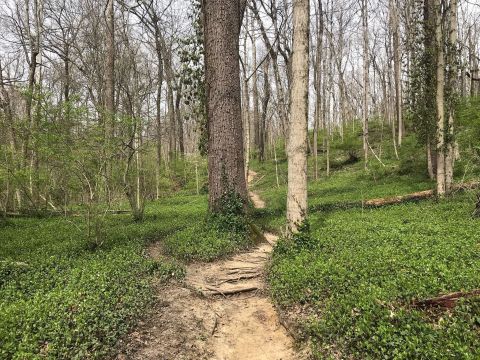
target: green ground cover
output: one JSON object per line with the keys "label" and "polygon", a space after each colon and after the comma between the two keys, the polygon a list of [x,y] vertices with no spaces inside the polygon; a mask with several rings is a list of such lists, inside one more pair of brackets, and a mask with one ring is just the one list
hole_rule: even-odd
{"label": "green ground cover", "polygon": [[414,301],[457,291],[469,291],[478,288],[480,283],[480,258],[479,247],[480,221],[471,217],[472,195],[468,193],[438,202],[430,200],[378,209],[358,209],[340,210],[325,214],[317,213],[310,216],[311,234],[294,246],[284,243],[276,248],[270,278],[273,298],[282,305],[309,304],[317,315],[305,321],[305,325],[314,342],[318,358],[339,353],[356,358],[435,359],[477,359],[480,355],[480,302],[479,298],[461,301],[454,310],[421,309],[411,306]]}
{"label": "green ground cover", "polygon": [[[275,249],[269,276],[273,300],[285,308],[300,306],[306,310],[301,325],[312,341],[315,358],[395,359],[480,359],[480,298],[462,299],[455,308],[447,311],[433,308],[424,309],[414,306],[415,301],[457,291],[469,291],[480,288],[480,257],[479,246],[480,220],[472,217],[476,192],[457,193],[444,200],[433,199],[373,209],[361,208],[361,200],[406,194],[431,188],[435,185],[426,177],[425,161],[421,146],[410,136],[400,150],[400,160],[395,160],[392,143],[384,142],[382,161],[385,166],[372,158],[368,172],[364,170],[362,162],[346,163],[346,146],[337,139],[331,146],[332,161],[338,164],[327,179],[325,172],[325,157],[319,156],[320,175],[318,180],[314,180],[311,162],[309,168],[309,231],[304,231],[291,242],[282,239]],[[277,150],[279,183],[277,188],[275,162],[252,163],[252,167],[263,177],[254,186],[267,202],[267,208],[255,214],[263,227],[279,231],[284,226],[287,170],[282,147]],[[474,144],[469,137],[461,133],[462,158],[457,163],[455,173],[457,181],[478,179],[479,164]],[[379,146],[377,141],[375,149],[378,154]]]}

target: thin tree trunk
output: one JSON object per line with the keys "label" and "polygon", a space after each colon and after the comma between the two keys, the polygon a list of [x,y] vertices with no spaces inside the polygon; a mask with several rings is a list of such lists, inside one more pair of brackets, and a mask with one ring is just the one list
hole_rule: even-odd
{"label": "thin tree trunk", "polygon": [[174,101],[174,97],[173,80],[171,76],[167,76],[167,99],[168,111],[169,129],[168,127],[169,133],[169,161],[175,158],[176,154],[176,122]]}
{"label": "thin tree trunk", "polygon": [[159,31],[158,23],[155,21],[155,47],[157,58],[157,83],[156,100],[155,98],[156,106],[156,162],[155,166],[156,176],[156,199],[158,200],[160,196],[160,174],[162,155],[162,135],[161,112],[161,97],[163,81],[163,62],[159,37],[160,36]]}
{"label": "thin tree trunk", "polygon": [[404,129],[402,114],[402,95],[401,72],[401,59],[399,35],[399,26],[398,7],[397,0],[391,0],[391,20],[393,43],[393,57],[394,63],[395,85],[395,94],[396,120],[398,127],[398,145],[401,146],[403,137],[403,127]]}
{"label": "thin tree trunk", "polygon": [[431,145],[429,140],[427,140],[426,150],[427,156],[427,168],[429,177],[431,180],[435,179],[435,170],[433,166],[433,162],[432,160],[433,158],[431,150]]}
{"label": "thin tree trunk", "polygon": [[368,118],[368,106],[369,84],[369,49],[368,26],[368,17],[367,0],[362,0],[361,12],[362,14],[363,38],[363,84],[364,88],[363,99],[363,110],[362,114],[363,128],[363,142],[364,162],[364,166],[367,170],[368,162],[368,137],[369,133]]}
{"label": "thin tree trunk", "polygon": [[[250,149],[250,123],[249,88],[247,74],[247,66],[248,62],[247,49],[247,37],[245,35],[243,45],[244,50],[243,67],[243,78],[242,97],[243,95],[242,103],[242,107],[244,130],[244,153],[245,173],[245,177],[247,180],[249,171]],[[249,18],[246,15],[246,23],[245,28],[248,29],[248,22]]]}
{"label": "thin tree trunk", "polygon": [[176,123],[178,130],[177,135],[179,147],[179,151],[181,156],[185,156],[184,141],[184,133],[182,116],[181,111],[182,86],[181,82],[177,89],[176,93],[175,104],[175,109]]}
{"label": "thin tree trunk", "polygon": [[105,137],[108,145],[113,137],[113,128],[115,108],[115,79],[114,75],[115,67],[115,37],[114,30],[115,32],[114,23],[114,0],[107,0],[106,17],[107,28],[106,41],[106,53],[105,76],[105,107],[106,115],[104,127],[105,127]]}
{"label": "thin tree trunk", "polygon": [[269,78],[269,71],[270,61],[269,57],[263,62],[263,87],[262,110],[260,122],[259,159],[262,163],[265,159],[265,153],[266,131],[266,122],[268,110],[268,107],[271,95],[270,85]]}
{"label": "thin tree trunk", "polygon": [[318,178],[318,141],[319,125],[323,110],[322,105],[322,98],[321,94],[322,90],[322,70],[323,38],[323,33],[324,29],[322,0],[318,0],[318,5],[316,17],[317,23],[317,38],[315,63],[314,74],[314,87],[316,91],[315,116],[314,121],[313,147],[314,159],[314,176],[317,181]]}
{"label": "thin tree trunk", "polygon": [[253,108],[253,114],[254,142],[255,148],[259,153],[260,145],[260,126],[259,103],[258,85],[257,66],[257,60],[256,41],[254,29],[254,22],[252,22],[251,32],[252,50],[252,67],[254,70],[252,78]]}
{"label": "thin tree trunk", "polygon": [[[449,64],[449,77],[450,99],[454,98],[454,94],[458,93],[457,66],[457,0],[451,0],[449,11],[450,18],[449,29]],[[455,109],[455,105],[453,101],[450,101],[447,129],[447,135],[448,133],[445,160],[445,189],[446,193],[450,193],[453,180],[453,175],[455,155],[454,127]]]}
{"label": "thin tree trunk", "polygon": [[445,141],[444,137],[445,125],[444,95],[445,79],[445,61],[443,40],[442,21],[443,16],[441,0],[435,0],[434,4],[436,16],[435,27],[437,58],[437,78],[436,95],[437,117],[436,149],[437,153],[437,196],[444,196],[446,190],[445,187]]}
{"label": "thin tree trunk", "polygon": [[287,108],[285,91],[281,79],[280,72],[278,62],[278,55],[270,41],[266,30],[264,26],[257,7],[255,1],[252,1],[249,7],[252,11],[259,26],[261,34],[268,52],[269,52],[272,65],[274,73],[275,87],[277,94],[277,100],[279,111],[280,119],[280,123],[282,130],[283,135],[287,138],[288,128],[287,122],[288,118],[288,110]]}

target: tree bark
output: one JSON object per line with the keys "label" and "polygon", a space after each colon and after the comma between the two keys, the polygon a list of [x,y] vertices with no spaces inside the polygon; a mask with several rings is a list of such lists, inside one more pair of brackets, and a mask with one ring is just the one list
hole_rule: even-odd
{"label": "tree bark", "polygon": [[157,85],[155,103],[156,101],[156,164],[155,168],[156,172],[156,199],[159,199],[160,195],[160,184],[159,186],[160,178],[160,174],[162,155],[162,135],[161,112],[161,97],[164,74],[163,69],[163,63],[160,39],[160,30],[158,22],[158,18],[154,17],[153,21],[155,28],[155,50],[157,58]]}
{"label": "tree bark", "polygon": [[453,100],[458,91],[457,60],[457,4],[457,0],[451,0],[449,11],[450,18],[449,27],[449,54],[448,58],[449,66],[449,87],[450,91],[449,112],[447,126],[447,135],[445,161],[445,189],[446,193],[450,193],[453,180],[453,175],[455,156],[454,126],[455,110],[455,104]]}
{"label": "tree bark", "polygon": [[434,6],[436,14],[435,26],[437,61],[437,77],[436,96],[437,118],[436,143],[437,159],[437,196],[444,196],[446,191],[445,186],[445,138],[444,140],[445,122],[444,95],[445,91],[445,62],[443,38],[442,23],[443,14],[442,11],[442,0],[434,0]]}
{"label": "tree bark", "polygon": [[114,0],[108,0],[105,14],[107,27],[106,42],[106,53],[105,76],[105,108],[106,114],[104,126],[105,128],[105,137],[108,144],[113,137],[113,128],[115,108],[115,79],[114,75],[115,67],[115,56],[114,11]]}
{"label": "tree bark", "polygon": [[369,133],[368,114],[368,106],[369,84],[369,48],[368,25],[368,17],[367,0],[362,0],[361,10],[362,16],[363,38],[363,85],[364,89],[363,98],[363,110],[362,114],[363,128],[363,142],[364,162],[364,166],[367,170],[368,162],[368,137]]}
{"label": "tree bark", "polygon": [[220,212],[224,211],[220,200],[231,192],[245,203],[247,202],[247,193],[244,169],[243,134],[242,124],[239,67],[238,55],[239,51],[239,36],[242,16],[240,0],[205,0],[203,4],[204,17],[205,55],[205,66],[207,101],[208,133],[209,207],[211,212]]}
{"label": "tree bark", "polygon": [[183,156],[185,155],[184,142],[184,133],[182,116],[181,111],[182,88],[181,83],[180,84],[177,89],[176,93],[175,104],[175,113],[177,128],[178,129],[177,134],[180,155]]}
{"label": "tree bark", "polygon": [[314,73],[314,87],[316,94],[315,112],[314,123],[313,144],[314,166],[314,175],[315,179],[318,179],[318,136],[320,120],[323,111],[322,104],[322,70],[323,38],[323,33],[324,29],[322,0],[318,0],[318,5],[316,17],[317,21],[317,28],[316,51]]}
{"label": "tree bark", "polygon": [[393,42],[393,56],[394,64],[395,86],[395,108],[396,122],[398,126],[398,145],[401,146],[403,137],[403,129],[404,127],[402,115],[402,95],[401,72],[401,54],[399,36],[400,38],[399,31],[400,33],[399,24],[398,7],[397,0],[391,0],[391,27]]}
{"label": "tree bark", "polygon": [[[244,156],[245,178],[248,178],[249,165],[250,155],[250,124],[249,87],[247,75],[248,54],[247,43],[247,37],[245,35],[243,45],[244,49],[243,66],[243,72],[242,103],[242,109],[244,129]],[[248,17],[246,17],[246,27],[248,30]]]}
{"label": "tree bark", "polygon": [[257,64],[257,60],[256,41],[254,29],[254,22],[252,22],[251,32],[252,50],[252,67],[254,70],[252,78],[253,108],[253,117],[254,139],[254,144],[257,151],[259,152],[260,148],[260,124],[259,101],[258,85]]}
{"label": "tree bark", "polygon": [[268,107],[271,95],[270,85],[269,78],[269,71],[270,61],[269,57],[264,61],[263,66],[263,87],[262,110],[260,122],[259,156],[259,160],[263,162],[265,159],[265,153],[266,131],[266,122],[268,110]]}
{"label": "tree bark", "polygon": [[308,91],[309,69],[309,0],[294,0],[293,5],[293,46],[292,69],[291,108],[291,120],[289,129],[288,150],[288,181],[287,204],[287,213],[288,231],[291,233],[297,232],[299,227],[305,219],[307,210],[307,136],[308,114]]}

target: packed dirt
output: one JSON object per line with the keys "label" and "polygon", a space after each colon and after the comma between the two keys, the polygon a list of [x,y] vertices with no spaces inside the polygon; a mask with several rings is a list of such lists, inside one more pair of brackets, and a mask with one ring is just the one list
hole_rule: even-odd
{"label": "packed dirt", "polygon": [[[264,242],[247,252],[237,254],[228,259],[209,263],[195,263],[188,266],[185,281],[158,286],[158,300],[152,313],[119,345],[123,352],[117,355],[116,359],[146,359],[179,360],[183,359],[244,360],[294,360],[306,358],[306,354],[295,351],[294,342],[280,322],[274,307],[268,297],[265,280],[265,269],[277,236],[266,233]],[[264,203],[257,194],[251,192],[250,195],[255,207],[265,207]],[[151,257],[161,256],[161,249],[157,243],[150,250]],[[255,177],[255,173],[249,172],[249,183]]]}

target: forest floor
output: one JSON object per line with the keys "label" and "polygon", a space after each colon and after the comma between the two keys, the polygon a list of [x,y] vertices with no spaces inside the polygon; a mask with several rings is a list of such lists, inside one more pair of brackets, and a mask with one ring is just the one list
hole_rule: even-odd
{"label": "forest floor", "polygon": [[[238,359],[279,360],[300,359],[307,356],[305,352],[300,354],[294,347],[294,341],[280,322],[276,311],[267,293],[265,271],[277,236],[268,232],[264,234],[265,241],[246,252],[239,253],[229,258],[209,263],[193,263],[187,266],[185,279],[167,284],[159,284],[157,288],[158,300],[151,315],[146,319],[124,340],[123,353],[118,355],[116,359],[203,359],[234,360]],[[150,257],[159,260],[164,252],[161,243],[157,242],[149,248]],[[256,208],[265,208],[265,203],[256,193],[250,192],[251,200]],[[250,183],[257,174],[251,171],[248,179]]]}

